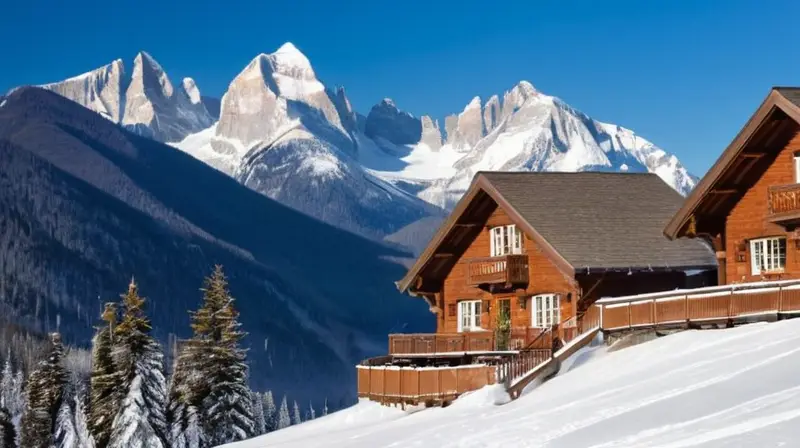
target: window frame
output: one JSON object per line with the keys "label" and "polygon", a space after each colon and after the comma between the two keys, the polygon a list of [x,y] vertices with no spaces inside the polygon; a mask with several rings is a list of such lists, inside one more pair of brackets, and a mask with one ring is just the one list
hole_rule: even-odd
{"label": "window frame", "polygon": [[[461,300],[457,302],[457,329],[458,333],[476,331],[483,331],[481,324],[481,316],[483,312],[482,300],[469,299],[467,300]],[[465,328],[465,317],[470,317],[470,322]],[[466,310],[469,310],[468,316],[464,315]]]}
{"label": "window frame", "polygon": [[496,257],[517,254],[522,254],[523,246],[523,237],[522,233],[514,223],[509,225],[504,225],[491,227],[489,232],[490,240],[490,257]]}
{"label": "window frame", "polygon": [[780,236],[751,239],[749,242],[751,270],[751,275],[759,275],[784,272],[786,265],[787,241],[786,237]]}
{"label": "window frame", "polygon": [[[552,293],[538,294],[531,297],[531,327],[544,329],[549,328],[556,324],[560,323],[560,298],[558,294]],[[541,299],[541,305],[539,302]]]}
{"label": "window frame", "polygon": [[795,183],[800,183],[800,152],[798,152],[793,155],[794,179]]}

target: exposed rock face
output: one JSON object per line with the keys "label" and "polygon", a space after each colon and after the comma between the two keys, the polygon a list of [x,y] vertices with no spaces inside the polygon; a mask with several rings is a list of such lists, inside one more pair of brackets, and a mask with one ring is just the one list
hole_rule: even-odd
{"label": "exposed rock face", "polygon": [[132,73],[128,77],[125,71],[123,61],[119,59],[105,66],[87,73],[63,81],[40,86],[72,100],[97,113],[136,132],[163,142],[179,141],[188,135],[209,127],[214,121],[202,103],[199,89],[191,78],[186,78],[178,88],[174,88],[167,75],[159,64],[148,53],[140,52],[135,59]]}
{"label": "exposed rock face", "polygon": [[175,142],[194,132],[207,128],[212,124],[212,119],[201,102],[199,89],[191,78],[186,78],[179,89],[175,89],[161,66],[148,53],[140,52],[135,59],[132,78],[125,95],[125,111],[121,123],[143,135],[150,133],[152,137],[160,141]]}
{"label": "exposed rock face", "polygon": [[473,147],[486,133],[483,121],[483,116],[480,97],[474,97],[457,118],[456,127],[451,131],[448,127],[448,134],[447,143],[453,146],[456,150],[463,151],[467,151]]}
{"label": "exposed rock face", "polygon": [[120,58],[111,63],[92,71],[62,81],[41,86],[46,89],[53,91],[84,106],[96,112],[114,122],[121,122],[123,107],[122,102],[126,86],[124,64]]}
{"label": "exposed rock face", "polygon": [[421,142],[426,144],[431,150],[439,150],[442,145],[442,134],[438,122],[426,115],[421,117],[422,131],[422,135]]}
{"label": "exposed rock face", "polygon": [[273,54],[260,54],[232,81],[222,100],[220,117],[215,136],[211,143],[213,150],[223,154],[233,154],[235,159],[241,160],[248,150],[260,146],[269,145],[282,135],[294,128],[302,127],[346,151],[354,151],[350,132],[355,126],[356,122],[343,91],[336,93],[329,92],[317,78],[307,58],[292,43],[286,43]]}
{"label": "exposed rock face", "polygon": [[421,121],[412,115],[406,112],[400,111],[391,99],[386,98],[372,108],[367,118],[365,132],[367,136],[374,139],[381,138],[398,145],[415,144],[421,140],[423,127]]}
{"label": "exposed rock face", "polygon": [[483,116],[486,133],[490,133],[498,125],[501,118],[501,108],[499,98],[497,95],[493,95],[487,102],[484,108]]}

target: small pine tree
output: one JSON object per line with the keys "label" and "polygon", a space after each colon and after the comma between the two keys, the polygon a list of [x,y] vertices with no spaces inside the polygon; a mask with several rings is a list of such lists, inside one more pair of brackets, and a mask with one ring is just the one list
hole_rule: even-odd
{"label": "small pine tree", "polygon": [[322,416],[327,416],[328,414],[328,409],[327,398],[325,398],[324,405],[322,413]]}
{"label": "small pine tree", "polygon": [[285,395],[282,400],[278,414],[276,428],[274,429],[279,430],[288,427],[292,424],[287,403]]}
{"label": "small pine tree", "polygon": [[14,375],[11,360],[11,354],[10,349],[5,360],[2,372],[2,376],[0,379],[0,406],[5,407],[7,410],[9,407],[9,395],[12,391],[14,379]]}
{"label": "small pine tree", "polygon": [[114,336],[113,359],[120,373],[120,384],[124,397],[114,420],[108,448],[146,447],[151,448],[162,448],[166,446],[167,432],[165,415],[166,389],[163,371],[163,356],[159,345],[150,334],[151,327],[150,322],[144,313],[144,299],[139,296],[136,283],[132,280],[126,294],[122,295],[123,309],[123,316]]}
{"label": "small pine tree", "polygon": [[106,447],[112,431],[112,424],[118,410],[122,392],[121,387],[121,375],[114,363],[112,354],[114,339],[117,323],[117,308],[115,303],[106,303],[101,318],[104,324],[97,328],[97,332],[92,341],[92,363],[87,420],[89,431],[98,447]]}
{"label": "small pine tree", "polygon": [[264,392],[263,401],[263,405],[265,424],[265,432],[268,433],[273,431],[277,429],[277,410],[274,402],[273,395],[271,391]]}
{"label": "small pine tree", "polygon": [[0,407],[0,448],[16,448],[16,435],[17,435],[15,427],[11,420],[11,413],[4,407]]}
{"label": "small pine tree", "polygon": [[21,446],[28,448],[50,448],[54,441],[54,428],[57,416],[63,400],[64,390],[69,375],[62,365],[64,352],[59,333],[53,333],[51,337],[51,350],[49,356],[38,364],[36,369],[30,375],[27,388],[27,405],[22,420],[22,431]]}
{"label": "small pine tree", "polygon": [[293,408],[291,420],[291,424],[293,425],[297,425],[301,423],[302,421],[300,412],[299,407],[296,401],[294,401],[293,404]]}
{"label": "small pine tree", "polygon": [[266,433],[266,424],[264,412],[263,402],[259,393],[257,392],[251,391],[251,401],[253,409],[253,416],[255,424],[255,431],[253,435],[256,436],[262,435]]}
{"label": "small pine tree", "polygon": [[308,412],[309,416],[305,419],[308,420],[312,420],[316,418],[316,412],[311,402],[309,402],[309,407]]}

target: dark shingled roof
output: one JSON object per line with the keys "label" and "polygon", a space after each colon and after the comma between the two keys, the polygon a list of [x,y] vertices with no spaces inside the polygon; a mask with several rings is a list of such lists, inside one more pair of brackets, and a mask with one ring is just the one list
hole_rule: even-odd
{"label": "dark shingled roof", "polygon": [[800,87],[774,87],[773,89],[777,91],[788,100],[800,108]]}
{"label": "dark shingled roof", "polygon": [[585,172],[575,173],[527,172],[481,172],[485,177],[519,214],[577,270],[589,269],[699,268],[716,266],[715,256],[710,247],[699,240],[690,239],[668,240],[662,233],[664,227],[683,203],[683,197],[654,174]]}

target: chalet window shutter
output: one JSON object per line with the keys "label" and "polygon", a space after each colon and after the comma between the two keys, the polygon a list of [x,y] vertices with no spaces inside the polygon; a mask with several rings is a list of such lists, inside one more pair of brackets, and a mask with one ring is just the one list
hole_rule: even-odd
{"label": "chalet window shutter", "polygon": [[456,304],[448,304],[448,317],[455,317],[457,313],[457,308]]}

